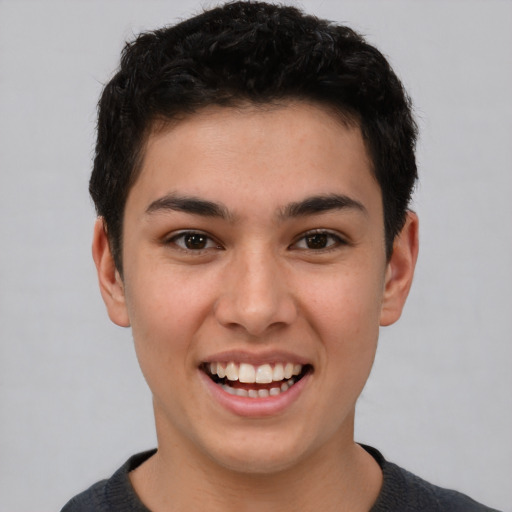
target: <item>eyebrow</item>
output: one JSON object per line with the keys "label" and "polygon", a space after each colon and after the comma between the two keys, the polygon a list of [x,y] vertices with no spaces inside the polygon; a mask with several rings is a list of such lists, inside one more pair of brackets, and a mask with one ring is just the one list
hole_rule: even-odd
{"label": "eyebrow", "polygon": [[220,204],[192,196],[180,196],[176,194],[169,194],[152,202],[146,209],[146,214],[169,211],[177,211],[205,217],[212,217],[226,219],[231,219],[232,216],[226,207]]}
{"label": "eyebrow", "polygon": [[320,214],[335,210],[357,210],[367,215],[367,210],[362,203],[348,196],[336,194],[329,194],[309,197],[301,201],[288,204],[280,213],[280,217],[284,219]]}
{"label": "eyebrow", "polygon": [[[229,212],[228,208],[222,204],[206,200],[192,196],[181,196],[177,194],[171,193],[153,201],[146,209],[146,214],[150,214],[169,211],[177,211],[199,216],[217,218],[228,220],[233,220],[235,216]],[[281,220],[319,214],[337,210],[357,210],[367,215],[367,210],[362,203],[345,195],[333,194],[308,197],[300,201],[290,203],[284,207],[279,211],[278,216]]]}

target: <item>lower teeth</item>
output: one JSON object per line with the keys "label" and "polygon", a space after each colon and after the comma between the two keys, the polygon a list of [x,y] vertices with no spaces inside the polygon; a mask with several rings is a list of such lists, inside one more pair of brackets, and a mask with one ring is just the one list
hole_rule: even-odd
{"label": "lower teeth", "polygon": [[280,387],[275,387],[268,389],[255,389],[233,388],[226,384],[221,384],[222,389],[231,395],[235,395],[243,397],[258,398],[265,398],[271,396],[276,396],[286,391],[295,383],[294,379],[290,379],[287,381],[282,383]]}

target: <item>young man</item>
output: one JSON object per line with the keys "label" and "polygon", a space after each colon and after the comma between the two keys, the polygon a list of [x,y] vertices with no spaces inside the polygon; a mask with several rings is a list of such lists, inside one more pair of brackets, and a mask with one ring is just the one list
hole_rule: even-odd
{"label": "young man", "polygon": [[411,284],[418,250],[418,219],[407,207],[416,178],[414,151],[416,132],[408,98],[383,56],[352,30],[307,16],[294,8],[239,1],[217,8],[170,28],[142,35],[124,49],[120,70],[105,88],[100,102],[96,156],[90,187],[99,217],[95,227],[93,249],[101,290],[111,321],[132,329],[138,360],[153,395],[159,449],[132,457],[111,479],[100,482],[69,502],[63,511],[212,511],[251,510],[289,511],[490,510],[463,495],[436,487],[384,460],[377,450],[354,443],[354,407],[370,372],[376,349],[379,327],[398,321]]}

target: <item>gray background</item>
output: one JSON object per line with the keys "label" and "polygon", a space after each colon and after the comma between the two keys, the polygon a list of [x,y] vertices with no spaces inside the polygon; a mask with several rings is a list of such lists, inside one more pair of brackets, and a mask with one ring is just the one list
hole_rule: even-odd
{"label": "gray background", "polygon": [[[170,23],[200,9],[198,1],[46,1],[0,0],[0,511],[57,511],[72,495],[116,469],[133,452],[155,446],[150,398],[133,353],[130,332],[111,325],[102,306],[89,253],[94,213],[86,191],[94,138],[95,106],[101,87],[116,66],[122,43],[138,31]],[[395,326],[383,329],[374,371],[358,405],[357,440],[378,446],[388,458],[438,484],[462,490],[477,499],[504,510],[512,510],[512,335],[512,58],[512,2],[495,0],[475,1],[389,0],[363,1],[303,1],[304,8],[320,16],[343,21],[366,34],[389,57],[413,97],[422,134],[418,154],[421,178],[414,205],[421,218],[421,248],[415,283],[402,320]]]}

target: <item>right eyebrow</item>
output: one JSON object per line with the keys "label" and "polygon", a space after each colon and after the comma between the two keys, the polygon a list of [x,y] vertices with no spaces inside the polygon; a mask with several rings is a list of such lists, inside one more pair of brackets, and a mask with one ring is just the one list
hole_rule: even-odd
{"label": "right eyebrow", "polygon": [[217,203],[191,196],[183,196],[172,193],[155,200],[147,207],[145,213],[150,214],[158,213],[168,211],[177,211],[207,217],[213,217],[230,220],[232,216],[226,207],[222,203]]}

